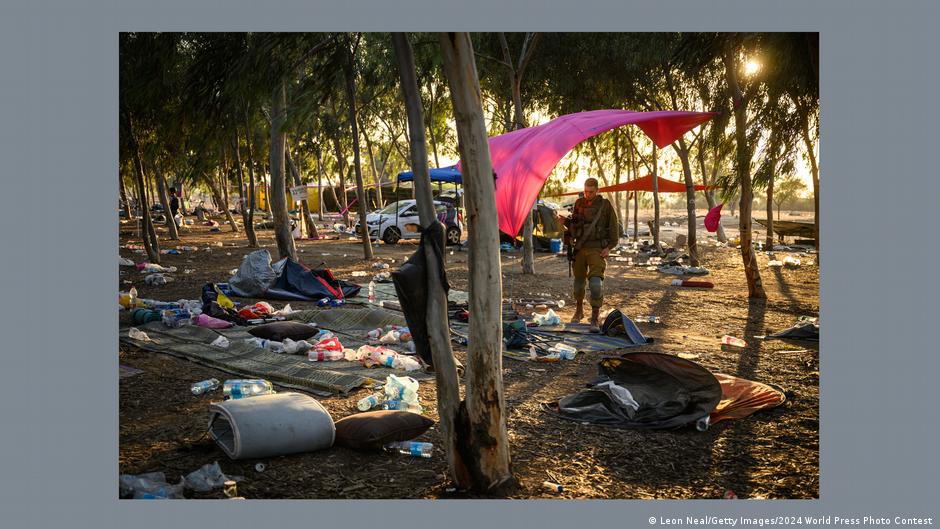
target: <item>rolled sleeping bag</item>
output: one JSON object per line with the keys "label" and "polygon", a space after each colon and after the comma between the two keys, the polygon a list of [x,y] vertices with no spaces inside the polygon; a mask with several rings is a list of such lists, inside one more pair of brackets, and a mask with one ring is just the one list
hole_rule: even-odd
{"label": "rolled sleeping bag", "polygon": [[232,460],[267,457],[331,448],[335,438],[335,425],[328,411],[315,399],[304,394],[288,392],[219,402],[210,404],[209,434]]}

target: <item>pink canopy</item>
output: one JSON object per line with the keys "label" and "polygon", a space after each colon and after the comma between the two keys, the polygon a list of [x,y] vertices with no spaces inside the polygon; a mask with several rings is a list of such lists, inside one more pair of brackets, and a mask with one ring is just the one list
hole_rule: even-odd
{"label": "pink canopy", "polygon": [[[643,177],[626,182],[598,188],[598,192],[619,192],[624,191],[629,192],[636,191],[653,192],[653,178],[651,174]],[[657,177],[657,192],[666,193],[686,193],[686,187],[684,183]],[[718,188],[716,186],[693,185],[695,191],[701,191]],[[582,191],[569,192],[551,195],[553,197],[579,195]]]}
{"label": "pink canopy", "polygon": [[637,124],[658,147],[665,147],[693,128],[713,117],[717,113],[676,111],[637,112],[610,109],[583,112],[561,116],[545,124],[518,130],[489,139],[490,156],[497,178],[495,186],[496,202],[500,230],[512,236],[517,235],[549,174],[563,157],[580,142],[614,128],[630,124]]}

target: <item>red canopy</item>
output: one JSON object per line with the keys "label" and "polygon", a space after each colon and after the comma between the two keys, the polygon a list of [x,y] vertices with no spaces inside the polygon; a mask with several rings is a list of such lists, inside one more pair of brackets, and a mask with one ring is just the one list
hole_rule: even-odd
{"label": "red canopy", "polygon": [[[642,191],[653,192],[653,184],[652,175],[648,175],[628,182],[598,188],[598,192]],[[668,180],[661,177],[657,177],[658,187],[658,192],[663,193],[682,193],[686,192],[686,187],[684,183]],[[694,191],[701,191],[716,188],[715,186],[694,185]],[[578,195],[582,191],[577,191],[553,195],[549,195],[553,197]]]}

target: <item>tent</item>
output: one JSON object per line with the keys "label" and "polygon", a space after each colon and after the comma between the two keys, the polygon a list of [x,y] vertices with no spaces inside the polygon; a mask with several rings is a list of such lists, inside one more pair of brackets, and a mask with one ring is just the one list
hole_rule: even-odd
{"label": "tent", "polygon": [[343,299],[356,296],[360,290],[361,286],[336,279],[328,269],[313,270],[289,258],[284,258],[274,264],[267,249],[259,249],[245,256],[238,270],[229,280],[229,285],[236,296],[243,297],[298,301],[317,301],[324,298],[335,299]]}
{"label": "tent", "polygon": [[[535,249],[540,250],[549,251],[551,239],[561,239],[564,231],[564,227],[556,217],[556,207],[542,201],[538,201],[532,211],[533,221],[533,240]],[[500,243],[512,243],[514,238],[504,233],[500,233]],[[516,237],[521,240],[522,235],[520,230]]]}
{"label": "tent", "polygon": [[570,150],[583,141],[612,129],[629,124],[636,124],[661,148],[667,146],[688,131],[714,117],[717,113],[674,111],[637,112],[611,109],[590,111],[564,115],[544,124],[514,131],[489,139],[490,158],[496,177],[495,190],[499,229],[509,235],[517,234],[551,171]]}
{"label": "tent", "polygon": [[[653,178],[651,174],[644,177],[636,179],[631,181],[598,188],[598,192],[622,192],[620,191],[633,192],[642,191],[649,192],[653,192]],[[657,177],[657,191],[661,193],[682,193],[686,192],[686,186],[684,183]],[[716,188],[716,186],[694,185],[694,191],[702,191]],[[581,193],[580,191],[564,193],[550,196],[568,196],[577,195]]]}
{"label": "tent", "polygon": [[[460,172],[455,165],[450,167],[438,168],[429,169],[431,182],[442,182],[447,183],[462,184],[462,178]],[[413,181],[414,177],[413,171],[403,171],[398,174],[397,179],[398,183]]]}

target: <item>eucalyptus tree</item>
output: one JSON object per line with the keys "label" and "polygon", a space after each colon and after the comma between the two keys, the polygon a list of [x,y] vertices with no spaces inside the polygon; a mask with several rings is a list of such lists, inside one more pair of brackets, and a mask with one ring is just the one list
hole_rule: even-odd
{"label": "eucalyptus tree", "polygon": [[512,472],[510,451],[506,423],[506,407],[502,377],[501,272],[494,186],[478,78],[470,36],[465,33],[441,33],[439,37],[444,67],[453,107],[467,198],[467,214],[471,218],[469,268],[469,301],[472,317],[470,321],[465,409],[466,413],[466,428],[458,437],[474,488],[496,494],[517,484]]}

